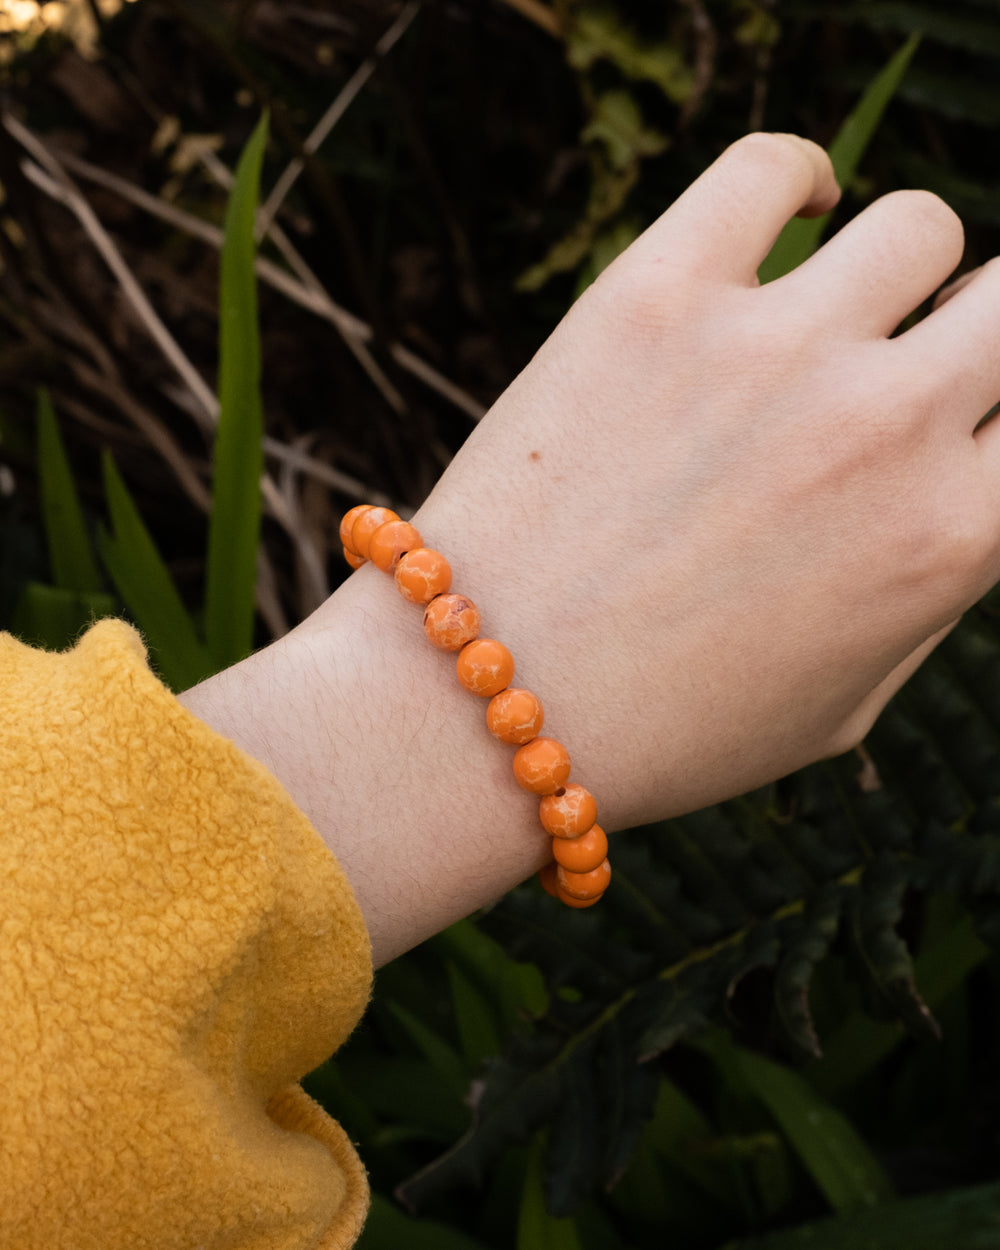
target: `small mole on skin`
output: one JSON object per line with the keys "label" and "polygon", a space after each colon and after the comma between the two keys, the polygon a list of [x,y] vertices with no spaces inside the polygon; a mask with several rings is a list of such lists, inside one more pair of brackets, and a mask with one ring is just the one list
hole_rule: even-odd
{"label": "small mole on skin", "polygon": [[529,455],[529,459],[535,462],[539,461],[541,458],[541,453],[536,450],[532,450]]}

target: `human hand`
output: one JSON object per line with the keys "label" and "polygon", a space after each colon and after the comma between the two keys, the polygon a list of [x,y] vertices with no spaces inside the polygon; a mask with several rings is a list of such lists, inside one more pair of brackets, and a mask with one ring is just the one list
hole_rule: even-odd
{"label": "human hand", "polygon": [[1000,576],[1000,439],[996,425],[976,426],[1000,394],[1000,269],[991,264],[941,307],[896,339],[887,337],[953,271],[962,253],[961,224],[942,202],[925,192],[899,192],[874,203],[795,272],[761,289],[755,273],[789,215],[827,211],[839,194],[822,150],[792,136],[752,135],[736,144],[584,294],[534,360],[482,422],[415,519],[427,543],[449,553],[457,587],[481,604],[485,631],[509,644],[519,664],[515,683],[535,689],[547,707],[547,731],[567,742],[577,776],[599,795],[603,819],[613,828],[682,812],[732,795],[858,743],[889,698],[958,616]]}
{"label": "human hand", "polygon": [[[889,339],[896,326],[943,282],[961,258],[962,233],[954,214],[932,195],[904,191],[877,201],[794,273],[759,289],[755,272],[789,215],[831,208],[838,194],[828,160],[817,146],[788,136],[753,135],[737,143],[583,295],[536,357],[484,419],[414,519],[427,545],[443,550],[454,568],[454,587],[481,608],[484,633],[508,644],[516,660],[515,684],[533,689],[546,707],[545,733],[565,742],[574,777],[597,795],[600,823],[609,831],[719,801],[857,743],[889,698],[954,620],[1000,576],[1000,426],[979,423],[1000,393],[1000,267],[988,266],[917,326]],[[288,636],[182,696],[190,709],[271,767],[338,857],[358,896],[379,964],[508,890],[552,856],[534,801],[513,780],[510,749],[490,736],[477,701],[455,681],[453,657],[427,646],[416,614],[369,565]]]}

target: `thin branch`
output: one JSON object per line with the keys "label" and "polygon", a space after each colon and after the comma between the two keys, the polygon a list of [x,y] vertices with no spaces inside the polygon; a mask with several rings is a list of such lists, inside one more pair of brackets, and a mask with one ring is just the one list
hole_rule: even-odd
{"label": "thin branch", "polygon": [[[407,403],[364,345],[365,339],[357,335],[350,337],[344,333],[345,344],[382,394],[387,403],[400,416],[407,412]],[[276,221],[271,221],[266,234],[306,288],[326,296],[325,289]],[[198,155],[201,162],[218,184],[227,191],[233,184],[233,174],[223,162],[207,147]]]}
{"label": "thin branch", "polygon": [[[372,341],[373,333],[369,325],[334,301],[311,272],[306,268],[310,281],[300,281],[266,258],[257,257],[256,268],[261,279],[291,300],[325,320],[336,328],[352,351]],[[67,167],[88,180],[112,190],[140,208],[218,249],[222,246],[223,233],[220,228],[149,193],[126,180],[76,157],[60,154]],[[486,411],[480,403],[409,349],[397,343],[390,343],[390,353],[400,366],[477,422]],[[222,172],[231,179],[228,169],[219,162]],[[365,351],[364,356],[377,369],[369,354]]]}
{"label": "thin branch", "polygon": [[[192,28],[199,36],[249,89],[260,107],[270,109],[273,129],[289,149],[299,156],[304,156],[302,140],[284,101],[274,96],[267,84],[241,56],[238,50],[203,12],[204,7],[189,0],[161,0],[180,22]],[[361,262],[362,250],[352,219],[342,198],[336,180],[318,163],[305,156],[307,168],[314,192],[323,204],[330,223],[341,236],[341,252],[346,269],[362,305],[368,309],[373,321],[377,320],[377,298],[369,274]]]}
{"label": "thin branch", "polygon": [[87,353],[105,377],[113,377],[118,373],[113,354],[109,351],[106,342],[91,327],[59,286],[51,280],[48,274],[43,271],[36,275],[35,281],[39,289],[49,299],[47,304],[44,299],[32,301],[35,317],[41,324],[48,318],[49,328],[55,338],[69,337],[73,343]]}
{"label": "thin branch", "polygon": [[[306,616],[326,599],[330,592],[326,571],[326,562],[320,554],[321,548],[325,551],[326,544],[322,534],[318,533],[312,545],[313,558],[299,560],[299,611],[302,616]],[[294,469],[286,462],[281,468],[278,474],[279,485],[298,526],[305,529],[309,524],[308,516],[304,515],[296,485],[296,475]],[[306,440],[300,437],[293,448],[305,454],[301,444]]]}
{"label": "thin branch", "polygon": [[118,407],[156,450],[173,471],[183,490],[198,509],[208,515],[211,507],[211,496],[206,486],[191,466],[189,458],[160,421],[135,399],[118,378],[101,374],[77,359],[70,358],[70,368],[82,385]]}
{"label": "thin branch", "polygon": [[396,341],[389,345],[389,353],[398,364],[424,383],[429,388],[448,400],[456,407],[462,410],[473,420],[477,422],[485,416],[487,409],[461,388],[451,382],[437,370],[408,348]]}
{"label": "thin branch", "polygon": [[691,92],[684,104],[678,122],[678,129],[683,130],[689,123],[704,99],[714,76],[718,44],[718,38],[710,17],[702,0],[682,0],[683,5],[690,11],[695,50],[695,59],[692,88]]}
{"label": "thin branch", "polygon": [[274,639],[282,637],[290,631],[291,625],[281,603],[280,595],[273,565],[266,557],[266,548],[261,544],[258,549],[256,571],[255,603],[271,634]]}
{"label": "thin branch", "polygon": [[[422,0],[411,0],[377,43],[371,56],[356,70],[303,143],[304,156],[313,156],[374,73],[379,64],[409,27],[421,7]],[[297,157],[291,161],[277,181],[258,214],[257,225],[258,238],[263,237],[295,182],[305,167],[305,159]]]}
{"label": "thin branch", "polygon": [[373,489],[358,479],[314,458],[292,446],[287,445],[267,435],[264,440],[264,452],[279,461],[281,465],[296,469],[338,490],[352,498],[391,508],[402,514],[403,505],[389,496]]}
{"label": "thin branch", "polygon": [[86,200],[44,144],[11,115],[4,113],[3,118],[6,129],[40,162],[23,161],[22,168],[25,176],[49,196],[70,209],[113,274],[151,337],[197,399],[204,416],[204,425],[211,430],[218,416],[218,402],[213,392],[188,359],[157,314],[114,243]]}
{"label": "thin branch", "polygon": [[548,34],[556,38],[562,38],[562,32],[557,14],[548,5],[539,0],[503,0],[508,6],[533,23]]}
{"label": "thin branch", "polygon": [[[217,249],[221,248],[224,238],[222,229],[184,212],[116,177],[73,157],[65,163],[79,169],[94,180],[125,195],[137,205],[200,238]],[[370,329],[324,296],[305,297],[299,286],[282,270],[262,258],[258,258],[257,268],[263,278],[292,297],[301,296],[297,301],[314,312],[322,310],[345,335],[362,341],[371,336]],[[353,496],[363,499],[375,499],[372,491],[358,480],[323,463],[295,453],[273,438],[264,438],[265,451],[279,460],[287,458],[302,470]],[[75,210],[77,202],[36,166],[29,163],[25,165],[25,174],[47,194]],[[141,299],[145,301],[155,324],[163,326],[109,238],[107,243],[118,257],[123,272],[134,285]],[[218,411],[215,396],[211,395],[216,416]],[[203,398],[199,396],[200,405],[203,409],[207,406]],[[163,334],[173,341],[166,328],[162,327]],[[152,334],[153,325],[143,320]],[[187,370],[177,369],[184,377]],[[417,362],[416,374],[423,362]],[[186,360],[178,346],[176,351]]]}
{"label": "thin branch", "polygon": [[[210,433],[218,423],[219,407],[217,398],[188,359],[157,314],[114,243],[85,199],[56,159],[41,141],[9,114],[3,114],[5,127],[45,168],[26,160],[21,164],[26,177],[52,198],[62,203],[73,213],[115,277],[150,336],[185,382],[199,404],[201,423]],[[307,559],[308,538],[296,530],[285,501],[272,478],[264,473],[260,483],[263,500]]]}

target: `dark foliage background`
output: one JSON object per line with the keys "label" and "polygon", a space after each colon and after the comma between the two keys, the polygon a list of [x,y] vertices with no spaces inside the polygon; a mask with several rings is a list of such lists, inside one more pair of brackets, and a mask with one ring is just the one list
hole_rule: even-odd
{"label": "dark foliage background", "polygon": [[[269,476],[257,630],[261,644],[309,611],[341,579],[335,525],[350,503],[383,495],[403,509],[417,505],[477,418],[531,355],[580,288],[732,140],[751,128],[794,130],[828,144],[866,84],[914,31],[923,40],[833,225],[892,188],[918,184],[940,193],[967,221],[966,269],[1000,251],[1000,3],[987,1],[812,4],[745,0],[486,2],[139,0],[102,25],[89,55],[57,35],[10,45],[5,66],[0,166],[0,625],[32,635],[23,588],[51,579],[40,509],[34,411],[40,385],[51,393],[90,526],[105,515],[99,453],[110,448],[195,615],[200,611],[212,429],[199,388],[215,386],[219,226],[231,169],[263,106],[272,113],[263,198],[297,157],[305,160],[263,243],[260,298]],[[996,972],[1000,870],[1000,637],[994,603],[982,604],[882,719],[865,750],[709,812],[617,839],[615,889],[594,913],[557,912],[530,886],[383,971],[374,1008],[348,1048],[310,1081],[361,1144],[378,1197],[364,1246],[539,1248],[789,1246],[1000,1247]],[[347,105],[315,152],[307,137],[327,109]],[[398,1185],[421,1218],[406,1217],[392,1196]]]}

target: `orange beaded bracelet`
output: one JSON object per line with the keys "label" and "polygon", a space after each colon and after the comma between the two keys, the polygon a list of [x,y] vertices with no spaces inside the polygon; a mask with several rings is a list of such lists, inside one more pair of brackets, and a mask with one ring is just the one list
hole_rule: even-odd
{"label": "orange beaded bracelet", "polygon": [[573,908],[586,908],[597,902],[606,890],[611,876],[606,835],[598,824],[595,798],[584,787],[569,781],[570,759],[565,747],[553,739],[540,736],[544,715],[541,703],[532,692],[512,687],[514,660],[507,648],[496,640],[478,637],[481,623],[478,607],[464,595],[451,593],[451,568],[443,555],[424,546],[419,532],[390,509],[361,504],[345,514],[339,530],[345,558],[354,570],[369,561],[393,576],[399,593],[409,602],[424,606],[424,629],[430,643],[438,649],[457,652],[456,671],[461,684],[472,693],[489,699],[486,725],[495,737],[517,747],[513,763],[514,777],[522,788],[540,797],[540,820],[552,839],[554,859],[538,874],[545,890]]}

